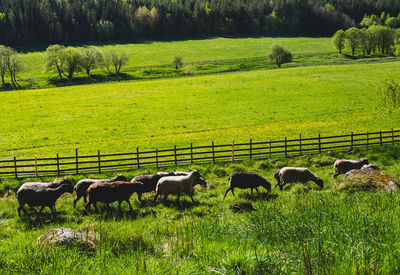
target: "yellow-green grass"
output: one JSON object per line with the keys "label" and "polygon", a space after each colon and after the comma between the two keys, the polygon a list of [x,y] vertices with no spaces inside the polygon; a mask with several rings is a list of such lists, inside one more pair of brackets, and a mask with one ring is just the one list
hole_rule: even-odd
{"label": "yellow-green grass", "polygon": [[[131,57],[126,67],[140,67],[147,66],[172,65],[172,59],[174,55],[181,55],[185,63],[204,61],[226,60],[267,56],[274,44],[280,44],[295,54],[323,54],[335,52],[329,37],[251,37],[223,38],[221,37],[204,39],[202,36],[197,39],[192,39],[173,41],[155,41],[119,42],[112,44],[97,44],[96,46],[103,51],[112,50],[118,52],[125,52]],[[30,48],[22,49],[24,62],[26,63],[26,70],[23,74],[24,77],[32,77],[36,78],[45,76],[44,70],[45,58],[45,47],[40,47],[36,49]],[[80,44],[76,46],[84,46]]]}
{"label": "yellow-green grass", "polygon": [[131,152],[138,146],[142,148],[170,148],[175,144],[179,146],[210,144],[212,139],[218,144],[232,141],[265,140],[286,137],[297,137],[300,132],[305,136],[330,135],[354,132],[374,131],[399,127],[400,116],[399,112],[389,115],[376,108],[378,104],[376,88],[380,80],[387,76],[397,77],[400,72],[399,62],[390,63],[336,66],[304,67],[274,70],[263,70],[161,80],[96,84],[48,89],[4,92],[0,94],[1,107],[0,112],[0,156],[4,158],[27,156],[53,156],[57,153],[71,155],[77,147],[81,153],[104,152]]}

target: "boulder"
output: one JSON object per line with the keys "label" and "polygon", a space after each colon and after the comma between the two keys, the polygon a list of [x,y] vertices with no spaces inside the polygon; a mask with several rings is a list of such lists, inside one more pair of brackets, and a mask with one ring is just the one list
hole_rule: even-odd
{"label": "boulder", "polygon": [[95,234],[87,232],[80,232],[70,228],[55,228],[57,229],[52,229],[45,232],[38,238],[38,245],[55,245],[74,246],[78,246],[85,249],[95,249],[95,243],[98,236]]}
{"label": "boulder", "polygon": [[389,192],[398,191],[399,187],[398,185],[398,181],[392,177],[384,173],[377,170],[377,166],[374,165],[370,167],[364,167],[360,169],[354,169],[346,172],[343,178],[344,181],[354,179],[354,180],[359,179],[356,181],[363,179],[363,178],[369,182],[370,189],[380,189],[385,190]]}

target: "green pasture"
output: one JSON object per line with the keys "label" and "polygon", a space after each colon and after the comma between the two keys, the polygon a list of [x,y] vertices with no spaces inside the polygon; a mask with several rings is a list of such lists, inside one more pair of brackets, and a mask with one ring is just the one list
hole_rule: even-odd
{"label": "green pasture", "polygon": [[[134,210],[130,212],[126,201],[122,205],[122,212],[118,213],[116,203],[110,213],[103,205],[99,213],[84,213],[82,198],[77,205],[77,209],[72,208],[74,195],[68,194],[62,196],[56,203],[58,214],[53,218],[48,208],[39,216],[33,215],[18,217],[16,209],[18,205],[14,191],[23,183],[15,180],[2,181],[2,188],[7,184],[12,189],[0,199],[0,272],[4,274],[26,273],[61,274],[121,274],[187,274],[191,273],[244,274],[398,274],[400,270],[399,242],[400,228],[400,194],[380,191],[347,193],[338,191],[334,186],[332,163],[339,158],[353,158],[369,157],[370,162],[378,164],[384,172],[398,179],[400,175],[398,147],[387,146],[356,150],[351,153],[332,153],[315,156],[261,160],[224,164],[207,165],[173,168],[180,170],[198,169],[208,183],[208,188],[196,187],[194,204],[187,195],[182,195],[178,204],[175,196],[169,196],[169,201],[153,203],[154,193],[145,194],[143,204],[139,203],[135,193],[130,200]],[[273,188],[269,195],[265,189],[260,188],[260,193],[251,195],[249,190],[235,189],[236,198],[230,193],[223,201],[223,195],[227,187],[227,177],[233,171],[254,171],[265,177],[274,185],[273,171],[282,166],[307,166],[324,180],[324,189],[320,190],[314,183],[290,185],[282,191]],[[86,250],[77,246],[61,247],[42,247],[37,244],[38,237],[47,230],[60,227],[99,233],[96,250]],[[231,207],[244,205],[249,202],[254,210],[243,208],[243,212],[232,211]],[[124,173],[128,177],[156,170],[141,170]],[[76,181],[85,176],[110,177],[114,174],[74,176]]]}
{"label": "green pasture", "polygon": [[398,62],[389,63],[337,66],[302,67],[274,70],[263,70],[159,80],[109,83],[34,90],[0,92],[1,107],[0,112],[0,156],[4,158],[41,156],[72,155],[77,147],[82,154],[97,152],[98,148],[103,152],[132,152],[137,148],[171,148],[174,144],[181,146],[210,144],[213,139],[216,144],[247,141],[251,138],[255,141],[296,137],[300,133],[305,137],[315,137],[319,133],[326,135],[383,130],[399,127],[400,115],[397,111],[390,115],[378,109],[377,84],[386,76],[396,77],[400,71]]}
{"label": "green pasture", "polygon": [[[100,44],[93,45],[104,51],[112,50],[118,52],[125,52],[131,57],[126,69],[133,68],[151,66],[170,65],[172,68],[172,58],[176,55],[182,55],[184,63],[202,62],[259,57],[267,57],[273,44],[279,44],[290,50],[295,54],[323,54],[335,52],[330,37],[233,37],[235,38],[212,37],[208,38],[202,37],[181,40],[151,41],[123,41]],[[22,76],[29,78],[41,78],[48,75],[44,73],[45,69],[45,54],[46,46],[39,46],[35,48],[30,47],[19,49],[23,54],[23,59],[26,64],[25,71]],[[86,45],[80,44],[76,44],[72,46],[80,47]],[[90,46],[93,44],[86,44]]]}

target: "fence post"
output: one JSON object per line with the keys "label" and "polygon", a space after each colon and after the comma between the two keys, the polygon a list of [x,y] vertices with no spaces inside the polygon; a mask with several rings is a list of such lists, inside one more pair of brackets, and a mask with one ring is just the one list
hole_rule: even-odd
{"label": "fence post", "polygon": [[249,144],[250,148],[250,159],[252,159],[252,139],[250,139],[250,146]]}
{"label": "fence post", "polygon": [[319,132],[318,139],[318,145],[319,153],[321,153],[321,137]]}
{"label": "fence post", "polygon": [[60,176],[59,160],[59,154],[56,155],[57,165],[57,175]]}
{"label": "fence post", "polygon": [[301,132],[299,135],[299,147],[300,155],[302,155],[302,149],[301,136]]}
{"label": "fence post", "polygon": [[193,147],[191,142],[190,144],[190,149],[191,163],[193,163]]}
{"label": "fence post", "polygon": [[232,164],[234,161],[234,149],[235,145],[234,147],[235,144],[233,139],[232,141],[232,154],[231,158],[232,156],[231,160]]}
{"label": "fence post", "polygon": [[392,144],[394,147],[395,142],[394,141],[394,132],[392,127],[391,131],[392,137]]}
{"label": "fence post", "polygon": [[269,143],[269,153],[271,159],[272,156],[272,142],[270,138]]}
{"label": "fence post", "polygon": [[351,151],[353,148],[353,132],[351,132]]}
{"label": "fence post", "polygon": [[177,166],[177,152],[176,145],[174,145],[174,158],[175,166]]}
{"label": "fence post", "polygon": [[139,150],[138,146],[136,149],[136,153],[137,167],[139,170],[140,166],[139,151]]}
{"label": "fence post", "polygon": [[156,147],[156,168],[159,168],[158,159],[158,150]]}
{"label": "fence post", "polygon": [[35,173],[36,177],[38,177],[38,173],[37,162],[37,156],[35,156]]}
{"label": "fence post", "polygon": [[98,172],[101,173],[101,157],[100,150],[98,150]]}
{"label": "fence post", "polygon": [[380,129],[380,145],[382,146],[383,145],[382,138],[382,132]]}
{"label": "fence post", "polygon": [[75,155],[76,163],[76,174],[79,174],[79,170],[78,165],[79,162],[78,157],[78,150],[76,147],[76,157]]}
{"label": "fence post", "polygon": [[212,155],[213,163],[215,163],[215,152],[214,145],[214,141],[212,141]]}
{"label": "fence post", "polygon": [[285,144],[284,142],[285,150],[285,157],[287,157],[287,137],[285,137]]}
{"label": "fence post", "polygon": [[367,138],[367,143],[366,144],[368,149],[369,145],[369,132],[368,131],[366,132]]}
{"label": "fence post", "polygon": [[17,179],[18,178],[17,165],[17,161],[15,155],[14,157],[14,170],[15,178]]}

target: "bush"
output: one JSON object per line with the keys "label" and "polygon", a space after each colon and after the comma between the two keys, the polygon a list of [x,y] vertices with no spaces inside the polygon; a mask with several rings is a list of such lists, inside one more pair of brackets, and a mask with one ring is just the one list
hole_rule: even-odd
{"label": "bush", "polygon": [[285,50],[282,46],[278,45],[274,45],[272,48],[271,53],[269,56],[271,62],[279,67],[281,67],[282,64],[291,62],[292,60],[292,55],[289,51]]}
{"label": "bush", "polygon": [[183,60],[182,56],[174,56],[173,60],[173,64],[176,70],[178,70],[183,67]]}
{"label": "bush", "polygon": [[387,78],[382,81],[380,86],[378,88],[378,95],[380,98],[380,102],[381,108],[390,113],[400,108],[400,83],[392,79],[388,78]]}

